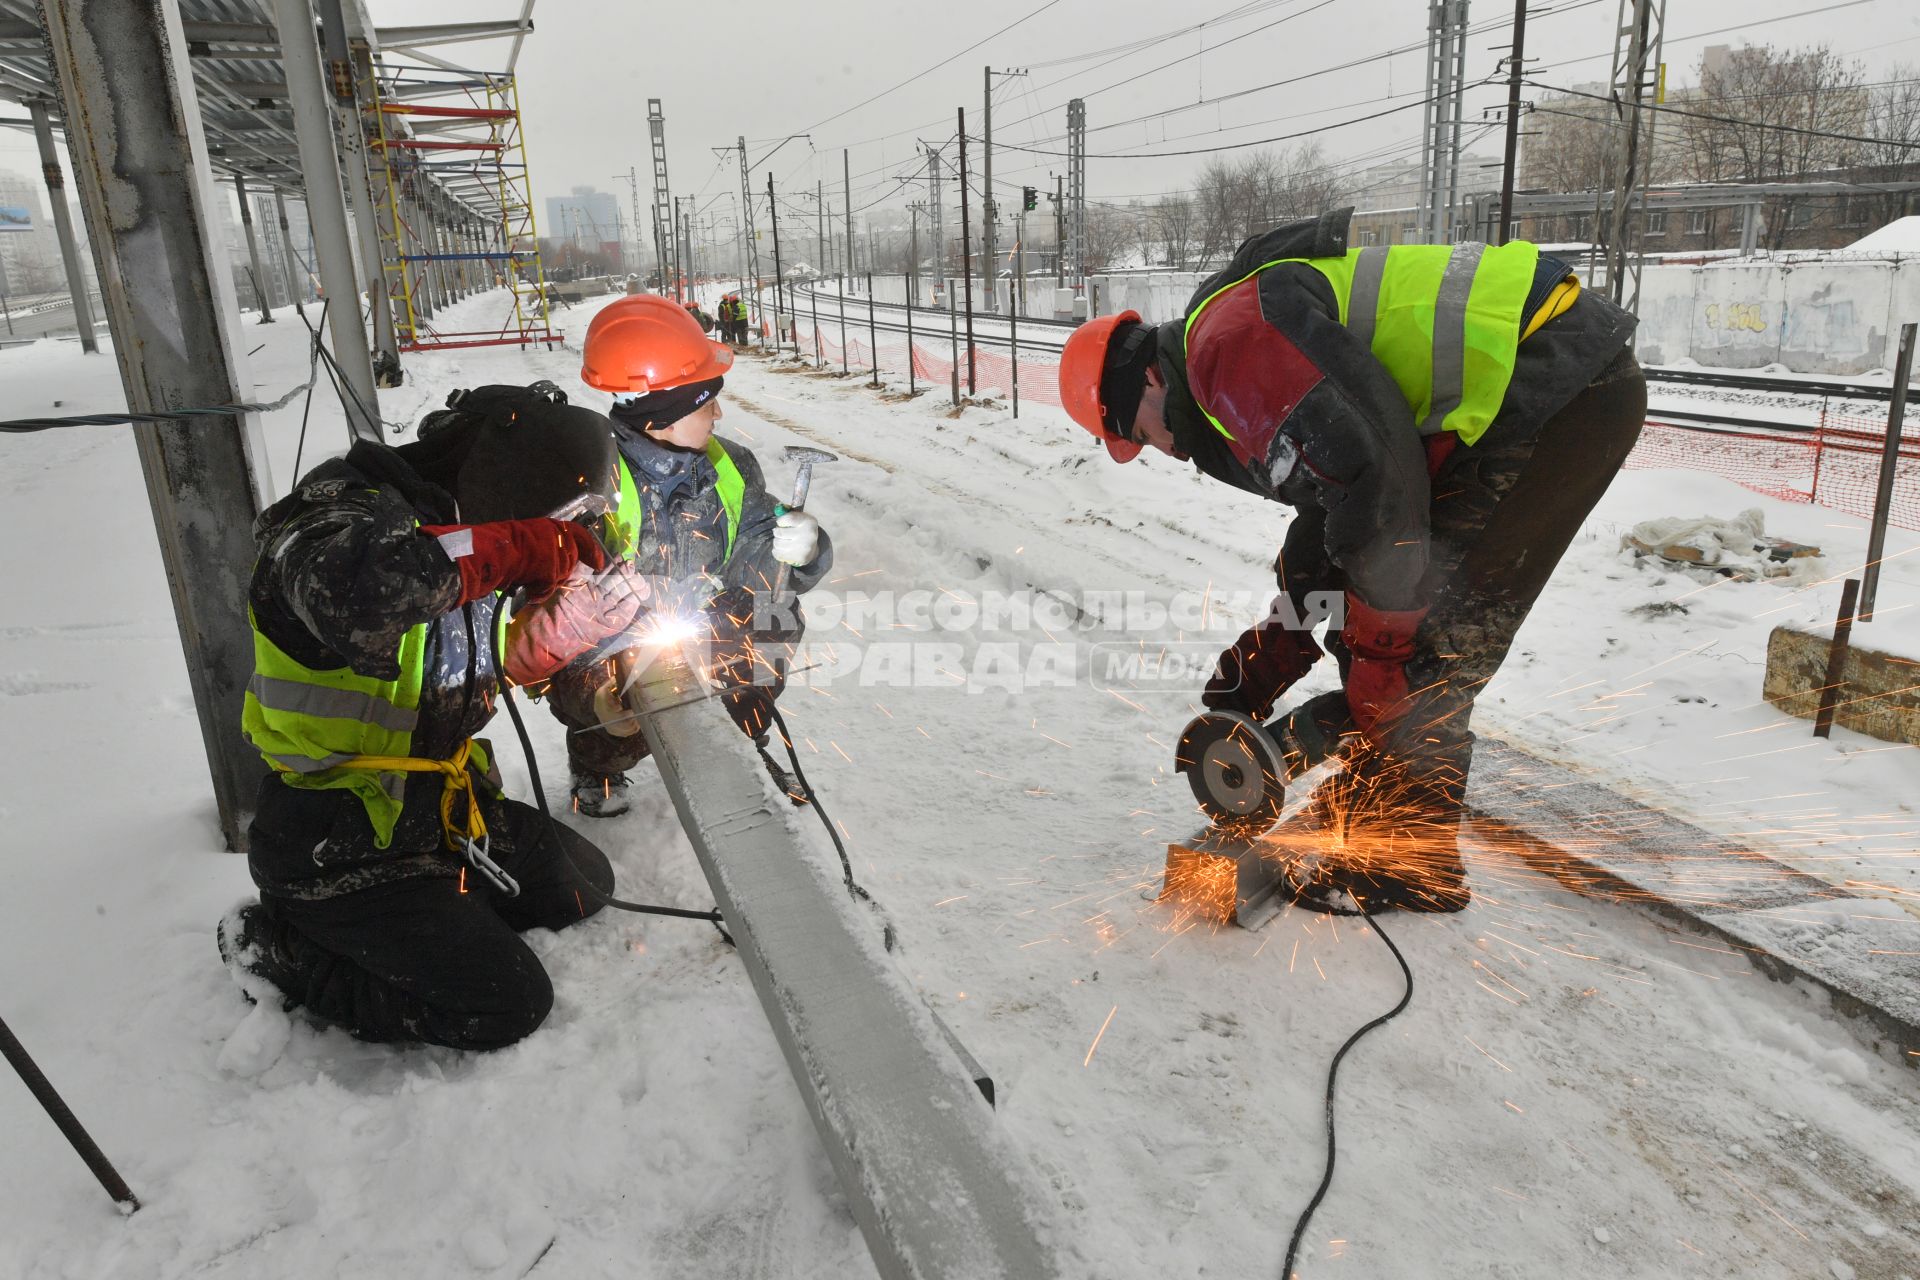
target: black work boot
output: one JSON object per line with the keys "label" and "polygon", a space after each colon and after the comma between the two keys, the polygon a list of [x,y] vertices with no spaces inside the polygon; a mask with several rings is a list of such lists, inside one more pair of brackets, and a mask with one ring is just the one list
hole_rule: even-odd
{"label": "black work boot", "polygon": [[1351,759],[1347,768],[1321,782],[1308,802],[1309,822],[1327,838],[1327,855],[1296,897],[1300,904],[1316,910],[1338,910],[1345,894],[1360,899],[1368,911],[1391,910],[1437,913],[1458,912],[1471,902],[1457,842],[1465,787],[1465,770],[1451,761],[1400,762],[1376,750]]}
{"label": "black work boot", "polygon": [[630,807],[629,780],[625,773],[600,774],[575,770],[571,777],[571,793],[574,811],[582,815],[594,818],[611,818],[626,813]]}
{"label": "black work boot", "polygon": [[284,1008],[291,1009],[303,1003],[316,958],[314,945],[287,925],[274,919],[260,903],[247,903],[226,914],[216,926],[216,943],[222,959],[252,1004],[261,992],[256,978],[270,984],[284,996]]}

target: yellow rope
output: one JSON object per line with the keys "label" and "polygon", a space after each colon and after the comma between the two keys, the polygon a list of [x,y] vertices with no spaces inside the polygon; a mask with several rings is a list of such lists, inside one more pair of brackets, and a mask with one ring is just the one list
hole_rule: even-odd
{"label": "yellow rope", "polygon": [[[468,766],[472,743],[468,740],[463,742],[451,758],[444,760],[409,757],[366,755],[355,756],[338,764],[336,768],[365,772],[440,772],[444,778],[440,804],[440,813],[446,847],[453,852],[464,852],[469,842],[478,843],[486,838],[487,831],[480,805],[472,789]],[[464,792],[468,799],[464,835],[454,822],[452,810],[454,796]]]}

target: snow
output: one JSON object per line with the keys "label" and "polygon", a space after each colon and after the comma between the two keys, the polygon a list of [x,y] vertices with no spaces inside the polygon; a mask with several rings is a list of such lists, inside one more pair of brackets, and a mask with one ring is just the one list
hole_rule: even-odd
{"label": "snow", "polygon": [[1847,246],[1848,251],[1920,252],[1920,215],[1909,215],[1898,218]]}
{"label": "snow", "polygon": [[[607,914],[564,933],[528,936],[555,978],[556,1011],[537,1035],[491,1056],[370,1046],[244,1000],[214,955],[213,923],[250,889],[242,859],[220,852],[197,731],[134,450],[123,427],[7,437],[0,474],[9,607],[0,634],[8,731],[0,787],[11,880],[0,900],[0,966],[12,976],[4,1016],[147,1204],[122,1221],[24,1091],[0,1080],[0,1276],[863,1276],[872,1266],[741,966],[704,925]],[[1060,414],[890,401],[856,384],[741,359],[720,429],[752,445],[781,483],[780,444],[818,443],[843,459],[815,471],[810,507],[833,532],[840,559],[816,613],[819,667],[782,699],[812,780],[848,839],[857,874],[900,927],[902,971],[996,1079],[999,1129],[1035,1171],[1073,1276],[1270,1275],[1320,1170],[1323,1071],[1340,1041],[1399,997],[1399,969],[1362,924],[1286,913],[1261,931],[1172,931],[1148,901],[1166,845],[1198,825],[1167,758],[1198,681],[1104,688],[1084,678],[1096,646],[1216,651],[1266,598],[1285,513],[1157,460],[1114,468]],[[1572,896],[1489,840],[1473,842],[1467,914],[1386,921],[1417,975],[1412,1007],[1354,1051],[1341,1072],[1339,1170],[1303,1249],[1302,1275],[1353,1275],[1920,1276],[1920,1106],[1911,1082],[1809,994],[1770,982],[1730,948],[1617,903]],[[1839,585],[1714,581],[1621,555],[1619,534],[1644,518],[1763,511],[1769,533],[1823,546],[1834,576],[1860,564],[1863,522],[1690,472],[1623,474],[1584,529],[1483,703],[1478,723],[1724,835],[1741,834],[1810,874],[1888,886],[1864,911],[1919,942],[1914,751],[1836,731],[1824,744],[1760,700],[1760,656],[1772,625],[1829,620]],[[711,898],[651,768],[641,767],[628,817],[581,827],[611,853],[625,895],[703,907]],[[410,384],[381,396],[384,417],[411,422],[456,386],[548,376],[574,388],[578,353],[479,349],[410,357]],[[117,407],[111,360],[46,342],[0,354],[14,414]],[[285,314],[274,328],[246,328],[261,400],[305,379],[304,331]],[[1907,629],[1920,595],[1920,537],[1895,530],[1872,631]],[[266,420],[276,492],[290,483],[299,400]],[[338,408],[317,398],[304,467],[345,441]],[[563,775],[559,728],[542,711],[528,718],[547,779]],[[1039,591],[1030,626],[962,602]],[[1080,678],[1023,683],[1064,649]],[[516,746],[499,730],[510,789],[526,794]],[[576,334],[599,299],[559,314]]]}

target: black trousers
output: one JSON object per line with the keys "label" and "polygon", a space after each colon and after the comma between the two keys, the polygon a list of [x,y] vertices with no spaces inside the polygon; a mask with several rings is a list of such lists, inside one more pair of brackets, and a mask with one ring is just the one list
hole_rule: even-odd
{"label": "black trousers", "polygon": [[[1386,768],[1394,772],[1399,801],[1441,814],[1457,811],[1464,795],[1473,747],[1471,719],[1476,697],[1499,670],[1520,628],[1584,522],[1632,450],[1645,421],[1646,381],[1630,351],[1624,351],[1593,382],[1533,434],[1490,432],[1471,448],[1456,448],[1433,479],[1430,524],[1431,560],[1422,595],[1435,603],[1415,634],[1406,673],[1412,698],[1388,736]],[[1276,567],[1282,586],[1303,609],[1305,592],[1346,585],[1338,569],[1326,561],[1320,520],[1303,515],[1295,521]],[[1327,643],[1346,674],[1349,657],[1335,632]]]}
{"label": "black trousers", "polygon": [[286,995],[313,1013],[371,1041],[417,1041],[465,1049],[491,1049],[511,1044],[536,1030],[552,1007],[553,991],[546,971],[518,933],[533,928],[562,929],[597,912],[602,904],[584,887],[589,883],[610,894],[615,881],[607,857],[583,837],[521,802],[504,802],[507,832],[495,834],[492,857],[521,885],[518,897],[508,897],[475,871],[395,880],[337,896],[313,900],[262,894],[277,946],[303,981]]}

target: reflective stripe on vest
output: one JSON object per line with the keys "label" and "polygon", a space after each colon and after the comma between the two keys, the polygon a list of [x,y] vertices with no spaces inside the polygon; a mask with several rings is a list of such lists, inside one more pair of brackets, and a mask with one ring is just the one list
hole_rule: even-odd
{"label": "reflective stripe on vest", "polygon": [[[1342,258],[1288,259],[1267,263],[1210,295],[1187,318],[1184,337],[1190,341],[1192,327],[1207,305],[1225,291],[1282,262],[1304,262],[1329,282],[1339,306],[1342,323],[1368,346],[1399,387],[1423,436],[1452,430],[1469,446],[1485,432],[1504,400],[1512,376],[1526,300],[1538,260],[1538,247],[1524,241],[1500,247],[1468,242],[1455,246],[1392,246],[1351,251]],[[1224,437],[1232,434],[1202,404],[1202,412]]]}
{"label": "reflective stripe on vest", "polygon": [[[716,471],[716,491],[726,516],[726,538],[723,564],[731,558],[744,504],[745,486],[744,478],[718,438],[710,438],[706,447],[707,458]],[[629,559],[638,553],[644,511],[633,474],[625,457],[618,457],[620,483],[618,504],[608,518],[611,523],[614,550],[619,557]]]}
{"label": "reflective stripe on vest", "polygon": [[[392,682],[359,675],[348,668],[310,669],[288,655],[260,631],[250,612],[256,667],[244,694],[242,726],[246,736],[287,785],[310,789],[352,790],[363,802],[379,848],[388,846],[403,806],[407,774],[399,771],[374,772],[339,768],[357,756],[412,756],[412,734],[417,726],[430,624],[419,624],[405,632],[397,653],[400,675]],[[497,791],[501,780],[484,742],[471,742],[469,761]],[[496,641],[504,646],[505,608],[495,609]]]}
{"label": "reflective stripe on vest", "polygon": [[255,668],[244,695],[242,726],[246,736],[286,784],[304,788],[352,790],[363,800],[379,846],[386,848],[402,808],[405,774],[371,774],[337,770],[344,761],[358,755],[409,756],[423,682],[428,624],[418,624],[403,635],[397,655],[400,675],[392,682],[359,675],[346,667],[312,670],[288,655],[263,634],[248,611],[253,633]]}

